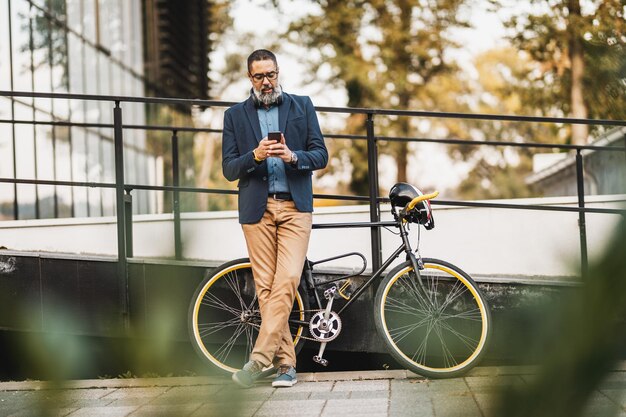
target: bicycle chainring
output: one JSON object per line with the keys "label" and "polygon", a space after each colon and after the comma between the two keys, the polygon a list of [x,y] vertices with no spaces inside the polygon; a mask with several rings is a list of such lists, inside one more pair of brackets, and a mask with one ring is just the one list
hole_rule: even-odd
{"label": "bicycle chainring", "polygon": [[331,310],[328,321],[324,319],[325,311],[320,311],[313,315],[309,323],[309,331],[315,340],[322,342],[328,342],[334,340],[339,334],[342,327],[342,323],[340,317],[336,312],[332,311]]}

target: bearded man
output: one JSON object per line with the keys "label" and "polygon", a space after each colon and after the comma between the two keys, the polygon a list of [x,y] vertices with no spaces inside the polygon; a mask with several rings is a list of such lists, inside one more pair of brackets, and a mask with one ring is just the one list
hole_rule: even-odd
{"label": "bearded man", "polygon": [[296,383],[296,356],[288,322],[301,274],[308,246],[312,223],[313,200],[311,171],[324,168],[328,161],[328,154],[313,105],[309,97],[284,93],[279,83],[279,69],[276,57],[271,51],[261,49],[253,52],[247,59],[248,77],[252,85],[249,98],[225,111],[222,143],[223,175],[230,181],[238,180],[238,211],[251,263],[262,320],[257,339],[248,362],[231,377],[242,387],[251,387],[263,369],[272,365],[278,369],[276,377],[272,383],[273,387],[290,387]]}

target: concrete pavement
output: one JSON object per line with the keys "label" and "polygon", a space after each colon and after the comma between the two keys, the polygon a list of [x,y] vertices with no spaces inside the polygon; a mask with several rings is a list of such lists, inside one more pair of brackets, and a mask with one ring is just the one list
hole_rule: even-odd
{"label": "concrete pavement", "polygon": [[[0,416],[72,416],[104,416],[108,417],[127,416],[255,416],[400,416],[468,417],[493,415],[493,399],[500,388],[527,383],[533,376],[532,368],[483,367],[474,369],[466,377],[442,380],[427,380],[406,371],[374,371],[318,373],[299,374],[299,383],[292,388],[274,389],[267,379],[248,390],[237,389],[227,377],[188,377],[68,381],[57,383],[33,381],[0,383]],[[587,416],[606,415],[626,417],[626,364],[621,364],[595,392],[585,412]]]}

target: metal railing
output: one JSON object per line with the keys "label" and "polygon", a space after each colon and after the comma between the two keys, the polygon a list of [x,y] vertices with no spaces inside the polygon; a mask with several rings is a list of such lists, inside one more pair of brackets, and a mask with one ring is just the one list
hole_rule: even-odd
{"label": "metal railing", "polygon": [[[204,193],[228,195],[238,193],[232,190],[180,186],[178,134],[182,132],[199,132],[220,133],[222,129],[198,128],[183,126],[135,125],[123,123],[122,103],[139,103],[178,106],[229,107],[235,103],[224,101],[139,97],[0,91],[0,97],[15,98],[39,98],[106,101],[113,104],[113,124],[91,123],[75,123],[64,121],[44,121],[4,119],[0,123],[21,124],[113,129],[115,161],[115,183],[41,180],[13,178],[0,178],[1,183],[108,188],[114,188],[116,193],[117,236],[118,254],[118,275],[121,291],[121,309],[124,314],[128,314],[128,258],[133,257],[132,234],[132,190],[168,191],[173,193],[174,238],[176,259],[182,259],[182,243],[180,223],[180,193]],[[375,129],[375,116],[390,116],[449,119],[470,119],[474,120],[619,126],[626,126],[626,121],[618,120],[578,119],[420,111],[414,111],[356,108],[316,107],[317,112],[365,115],[365,135],[324,135],[328,139],[367,140],[369,196],[352,196],[325,194],[315,194],[314,198],[367,202],[369,206],[371,235],[372,262],[374,270],[379,267],[382,258],[381,229],[371,224],[381,221],[380,204],[389,200],[379,195],[378,162],[378,141],[435,143],[451,145],[496,146],[523,148],[543,148],[576,151],[576,172],[578,207],[550,206],[445,200],[437,200],[434,204],[454,206],[571,212],[578,212],[582,275],[586,273],[588,260],[587,251],[586,213],[625,214],[622,210],[585,207],[584,172],[582,150],[626,152],[626,137],[623,146],[606,146],[490,141],[470,141],[466,140],[378,136]],[[134,129],[171,132],[172,160],[172,186],[158,186],[125,183],[123,129]],[[354,223],[346,226],[363,227],[363,224]]]}

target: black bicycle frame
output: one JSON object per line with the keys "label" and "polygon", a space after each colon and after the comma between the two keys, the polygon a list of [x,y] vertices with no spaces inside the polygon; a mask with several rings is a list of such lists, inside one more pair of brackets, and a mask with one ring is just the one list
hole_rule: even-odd
{"label": "black bicycle frame", "polygon": [[[317,224],[312,227],[316,229],[328,228],[359,227],[389,227],[391,226],[399,228],[401,237],[403,242],[383,263],[373,274],[370,278],[358,287],[345,304],[338,312],[339,315],[351,305],[374,281],[378,279],[389,266],[393,262],[404,252],[406,254],[419,278],[419,268],[417,259],[413,253],[410,244],[407,231],[402,221],[399,220],[391,222],[372,222],[335,224]],[[357,252],[351,252],[343,255],[336,256],[318,261],[314,262],[306,261],[304,273],[307,292],[313,291],[318,308],[323,308],[317,291],[317,287],[330,283],[360,275],[366,268],[366,263],[358,273],[326,281],[322,283],[316,283],[313,277],[312,267],[317,264],[349,256],[358,255],[366,262],[364,256]],[[309,324],[296,320],[291,321],[300,324]],[[424,288],[420,278],[418,281],[423,290]]]}

